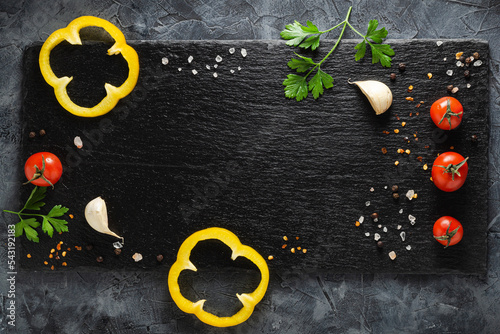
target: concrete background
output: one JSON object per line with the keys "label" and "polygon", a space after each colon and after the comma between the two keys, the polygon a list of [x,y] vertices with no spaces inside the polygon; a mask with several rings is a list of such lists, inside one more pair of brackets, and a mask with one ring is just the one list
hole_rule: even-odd
{"label": "concrete background", "polygon": [[[234,328],[221,329],[205,326],[192,316],[182,314],[173,303],[167,290],[165,273],[121,272],[18,272],[16,284],[16,328],[7,325],[8,304],[7,255],[5,247],[0,248],[1,332],[26,333],[346,333],[497,333],[500,325],[500,259],[499,189],[500,137],[500,84],[499,80],[500,44],[500,4],[499,0],[397,1],[285,1],[204,0],[166,1],[67,1],[63,0],[43,1],[1,0],[0,8],[0,209],[20,206],[16,193],[21,161],[18,155],[20,138],[19,112],[22,104],[22,57],[24,48],[34,42],[42,42],[52,32],[79,16],[92,15],[104,18],[117,25],[129,40],[212,39],[279,39],[279,33],[289,22],[311,20],[321,27],[328,27],[344,18],[349,6],[353,7],[350,23],[363,28],[370,19],[379,19],[380,25],[389,29],[389,38],[481,38],[490,42],[490,104],[491,124],[489,181],[488,273],[484,277],[449,275],[346,275],[324,272],[294,272],[273,274],[267,294],[248,321]],[[3,246],[6,242],[7,224],[16,223],[2,213],[0,234]],[[212,284],[239,277],[214,273]],[[344,38],[357,38],[348,29]]]}

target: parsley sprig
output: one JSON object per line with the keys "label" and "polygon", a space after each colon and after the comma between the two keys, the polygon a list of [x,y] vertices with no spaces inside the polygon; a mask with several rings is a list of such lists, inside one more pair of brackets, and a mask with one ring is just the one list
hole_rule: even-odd
{"label": "parsley sprig", "polygon": [[[46,195],[46,187],[38,187],[36,186],[31,193],[23,208],[19,211],[2,210],[5,212],[17,214],[20,220],[15,226],[15,237],[20,237],[24,232],[28,240],[35,242],[39,242],[38,232],[34,229],[39,228],[40,224],[36,217],[42,217],[42,231],[49,235],[51,238],[53,235],[54,229],[58,232],[68,232],[67,222],[66,220],[58,219],[56,218],[63,216],[69,209],[60,205],[56,205],[51,209],[47,215],[31,213],[25,213],[24,210],[38,211],[46,204],[42,201]],[[23,218],[23,216],[31,216],[31,218]]]}
{"label": "parsley sprig", "polygon": [[[299,58],[292,58],[287,64],[290,68],[298,73],[303,73],[308,72],[304,76],[296,74],[288,74],[286,79],[283,81],[285,96],[289,98],[296,98],[297,102],[307,97],[310,90],[315,100],[324,93],[324,89],[328,89],[333,87],[333,78],[321,69],[321,66],[324,62],[333,52],[339,44],[347,26],[363,38],[363,41],[355,46],[356,51],[355,60],[357,61],[363,58],[366,52],[367,44],[370,46],[372,55],[372,63],[376,63],[380,62],[383,67],[390,67],[394,52],[390,46],[386,44],[382,44],[383,39],[387,37],[387,30],[383,28],[377,30],[378,24],[378,20],[371,20],[368,25],[367,33],[364,35],[354,28],[348,21],[353,7],[350,7],[344,20],[330,29],[321,31],[312,22],[308,20],[305,26],[296,21],[292,24],[286,25],[284,30],[280,33],[281,37],[287,40],[286,45],[306,49],[314,50],[319,47],[320,41],[320,36],[341,26],[343,27],[335,44],[323,59],[318,62],[316,62],[311,58],[294,53]],[[314,71],[316,71],[313,77],[307,82],[307,79]]]}

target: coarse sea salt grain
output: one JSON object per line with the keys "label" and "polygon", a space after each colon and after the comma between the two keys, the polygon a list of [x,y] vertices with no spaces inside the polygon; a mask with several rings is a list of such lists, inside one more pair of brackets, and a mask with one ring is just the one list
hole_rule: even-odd
{"label": "coarse sea salt grain", "polygon": [[206,65],[206,69],[209,70],[211,69],[210,65]]}
{"label": "coarse sea salt grain", "polygon": [[411,250],[412,247],[409,245],[407,245],[406,248],[408,251]]}
{"label": "coarse sea salt grain", "polygon": [[359,216],[361,217],[357,220],[361,223],[365,222],[364,221],[364,216]]}
{"label": "coarse sea salt grain", "polygon": [[135,253],[132,257],[136,263],[137,262],[138,262],[142,260],[143,258],[143,256],[139,253]]}
{"label": "coarse sea salt grain", "polygon": [[464,63],[460,62],[462,61],[457,61],[456,64],[457,67],[464,67]]}
{"label": "coarse sea salt grain", "polygon": [[411,215],[408,215],[409,222],[413,225],[414,225],[416,221],[416,217],[414,217],[414,216],[410,214]]}
{"label": "coarse sea salt grain", "polygon": [[388,254],[391,260],[395,260],[396,258],[396,253],[393,251],[392,251]]}
{"label": "coarse sea salt grain", "polygon": [[387,232],[388,231],[387,227],[383,227],[383,232]]}
{"label": "coarse sea salt grain", "polygon": [[193,75],[197,75],[198,73],[199,72],[195,69],[193,69],[192,72]]}
{"label": "coarse sea salt grain", "polygon": [[217,63],[218,61],[218,63],[221,62],[223,60],[221,56],[219,55],[217,55],[215,59]]}
{"label": "coarse sea salt grain", "polygon": [[412,200],[415,194],[414,190],[411,189],[407,191],[406,196],[409,199],[407,200]]}
{"label": "coarse sea salt grain", "polygon": [[182,69],[180,66],[178,69],[179,72],[183,70]]}
{"label": "coarse sea salt grain", "polygon": [[399,230],[403,227],[401,225],[397,225],[397,230]]}
{"label": "coarse sea salt grain", "polygon": [[447,70],[446,73],[448,76],[452,76],[453,74],[453,70]]}
{"label": "coarse sea salt grain", "polygon": [[403,209],[400,209],[399,212],[401,215],[403,213]]}
{"label": "coarse sea salt grain", "polygon": [[74,144],[77,148],[81,149],[83,147],[83,143],[81,137],[77,136],[74,139]]}
{"label": "coarse sea salt grain", "polygon": [[193,60],[194,59],[193,56],[189,56],[188,59],[188,63],[191,63]]}
{"label": "coarse sea salt grain", "polygon": [[370,189],[370,192],[374,192],[375,190],[372,186]]}
{"label": "coarse sea salt grain", "polygon": [[235,48],[229,48],[229,52],[230,54],[234,54],[235,50]]}
{"label": "coarse sea salt grain", "polygon": [[478,60],[474,62],[473,65],[473,66],[477,67],[482,65],[482,61],[480,60]]}
{"label": "coarse sea salt grain", "polygon": [[374,235],[374,240],[377,241],[381,238],[380,234],[376,233]]}
{"label": "coarse sea salt grain", "polygon": [[403,230],[400,234],[400,236],[403,242],[404,240],[405,242],[406,234]]}
{"label": "coarse sea salt grain", "polygon": [[163,65],[167,65],[169,62],[168,58],[167,57],[163,57],[162,59],[162,63]]}
{"label": "coarse sea salt grain", "polygon": [[365,232],[365,236],[369,237],[370,236],[370,232]]}
{"label": "coarse sea salt grain", "polygon": [[380,229],[381,227],[382,229],[382,225],[380,223],[377,227]]}
{"label": "coarse sea salt grain", "polygon": [[237,71],[241,71],[242,68],[240,67],[236,68],[239,70]]}
{"label": "coarse sea salt grain", "polygon": [[370,206],[370,201],[366,201],[365,204],[366,206]]}
{"label": "coarse sea salt grain", "polygon": [[247,55],[247,50],[243,48],[241,50],[241,55],[244,57],[248,56]]}
{"label": "coarse sea salt grain", "polygon": [[469,88],[471,88],[471,84],[469,83],[467,83],[466,87]]}
{"label": "coarse sea salt grain", "polygon": [[231,74],[234,74],[235,72],[232,68],[230,71]]}
{"label": "coarse sea salt grain", "polygon": [[443,57],[443,61],[447,61],[447,60],[446,56],[444,59]]}
{"label": "coarse sea salt grain", "polygon": [[214,68],[218,68],[218,64],[214,64],[213,66]]}
{"label": "coarse sea salt grain", "polygon": [[437,46],[440,46],[444,43],[442,41],[438,41],[436,42]]}
{"label": "coarse sea salt grain", "polygon": [[217,72],[214,72],[213,75],[214,78],[217,78],[218,76]]}
{"label": "coarse sea salt grain", "polygon": [[387,189],[388,187],[389,186],[384,186],[384,189]]}

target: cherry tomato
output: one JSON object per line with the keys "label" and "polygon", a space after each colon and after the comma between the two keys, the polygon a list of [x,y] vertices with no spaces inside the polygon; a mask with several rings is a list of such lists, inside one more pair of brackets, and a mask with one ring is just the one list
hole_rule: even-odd
{"label": "cherry tomato", "polygon": [[49,152],[40,152],[34,154],[27,159],[24,169],[26,177],[29,181],[25,183],[31,183],[37,186],[53,186],[60,179],[63,170],[62,165],[60,161],[57,156]]}
{"label": "cherry tomato", "polygon": [[463,234],[463,228],[461,223],[456,219],[450,216],[443,216],[437,220],[434,224],[433,229],[433,234],[435,239],[446,247],[454,245],[461,241]]}
{"label": "cherry tomato", "polygon": [[463,156],[455,152],[446,152],[439,155],[435,160],[432,169],[432,178],[435,185],[440,189],[447,192],[452,192],[458,190],[464,183],[467,177],[468,171],[468,166],[467,162],[468,156],[465,160]]}
{"label": "cherry tomato", "polygon": [[452,97],[443,97],[434,102],[431,107],[430,111],[430,115],[433,121],[440,129],[447,130],[451,130],[457,127],[461,122],[463,114],[463,108],[460,102],[456,99]]}

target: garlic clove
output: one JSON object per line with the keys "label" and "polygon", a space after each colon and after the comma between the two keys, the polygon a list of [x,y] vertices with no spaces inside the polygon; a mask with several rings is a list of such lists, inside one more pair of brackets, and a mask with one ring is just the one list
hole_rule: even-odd
{"label": "garlic clove", "polygon": [[362,92],[368,99],[371,105],[375,111],[377,116],[381,114],[388,110],[392,103],[393,98],[392,93],[389,87],[383,83],[378,81],[372,80],[363,81],[349,82],[350,84],[354,84],[358,86]]}
{"label": "garlic clove", "polygon": [[123,240],[123,237],[118,236],[118,235],[110,230],[108,226],[108,219],[106,203],[101,197],[97,197],[91,201],[86,205],[85,212],[85,217],[89,225],[95,230],[101,233],[107,234]]}

